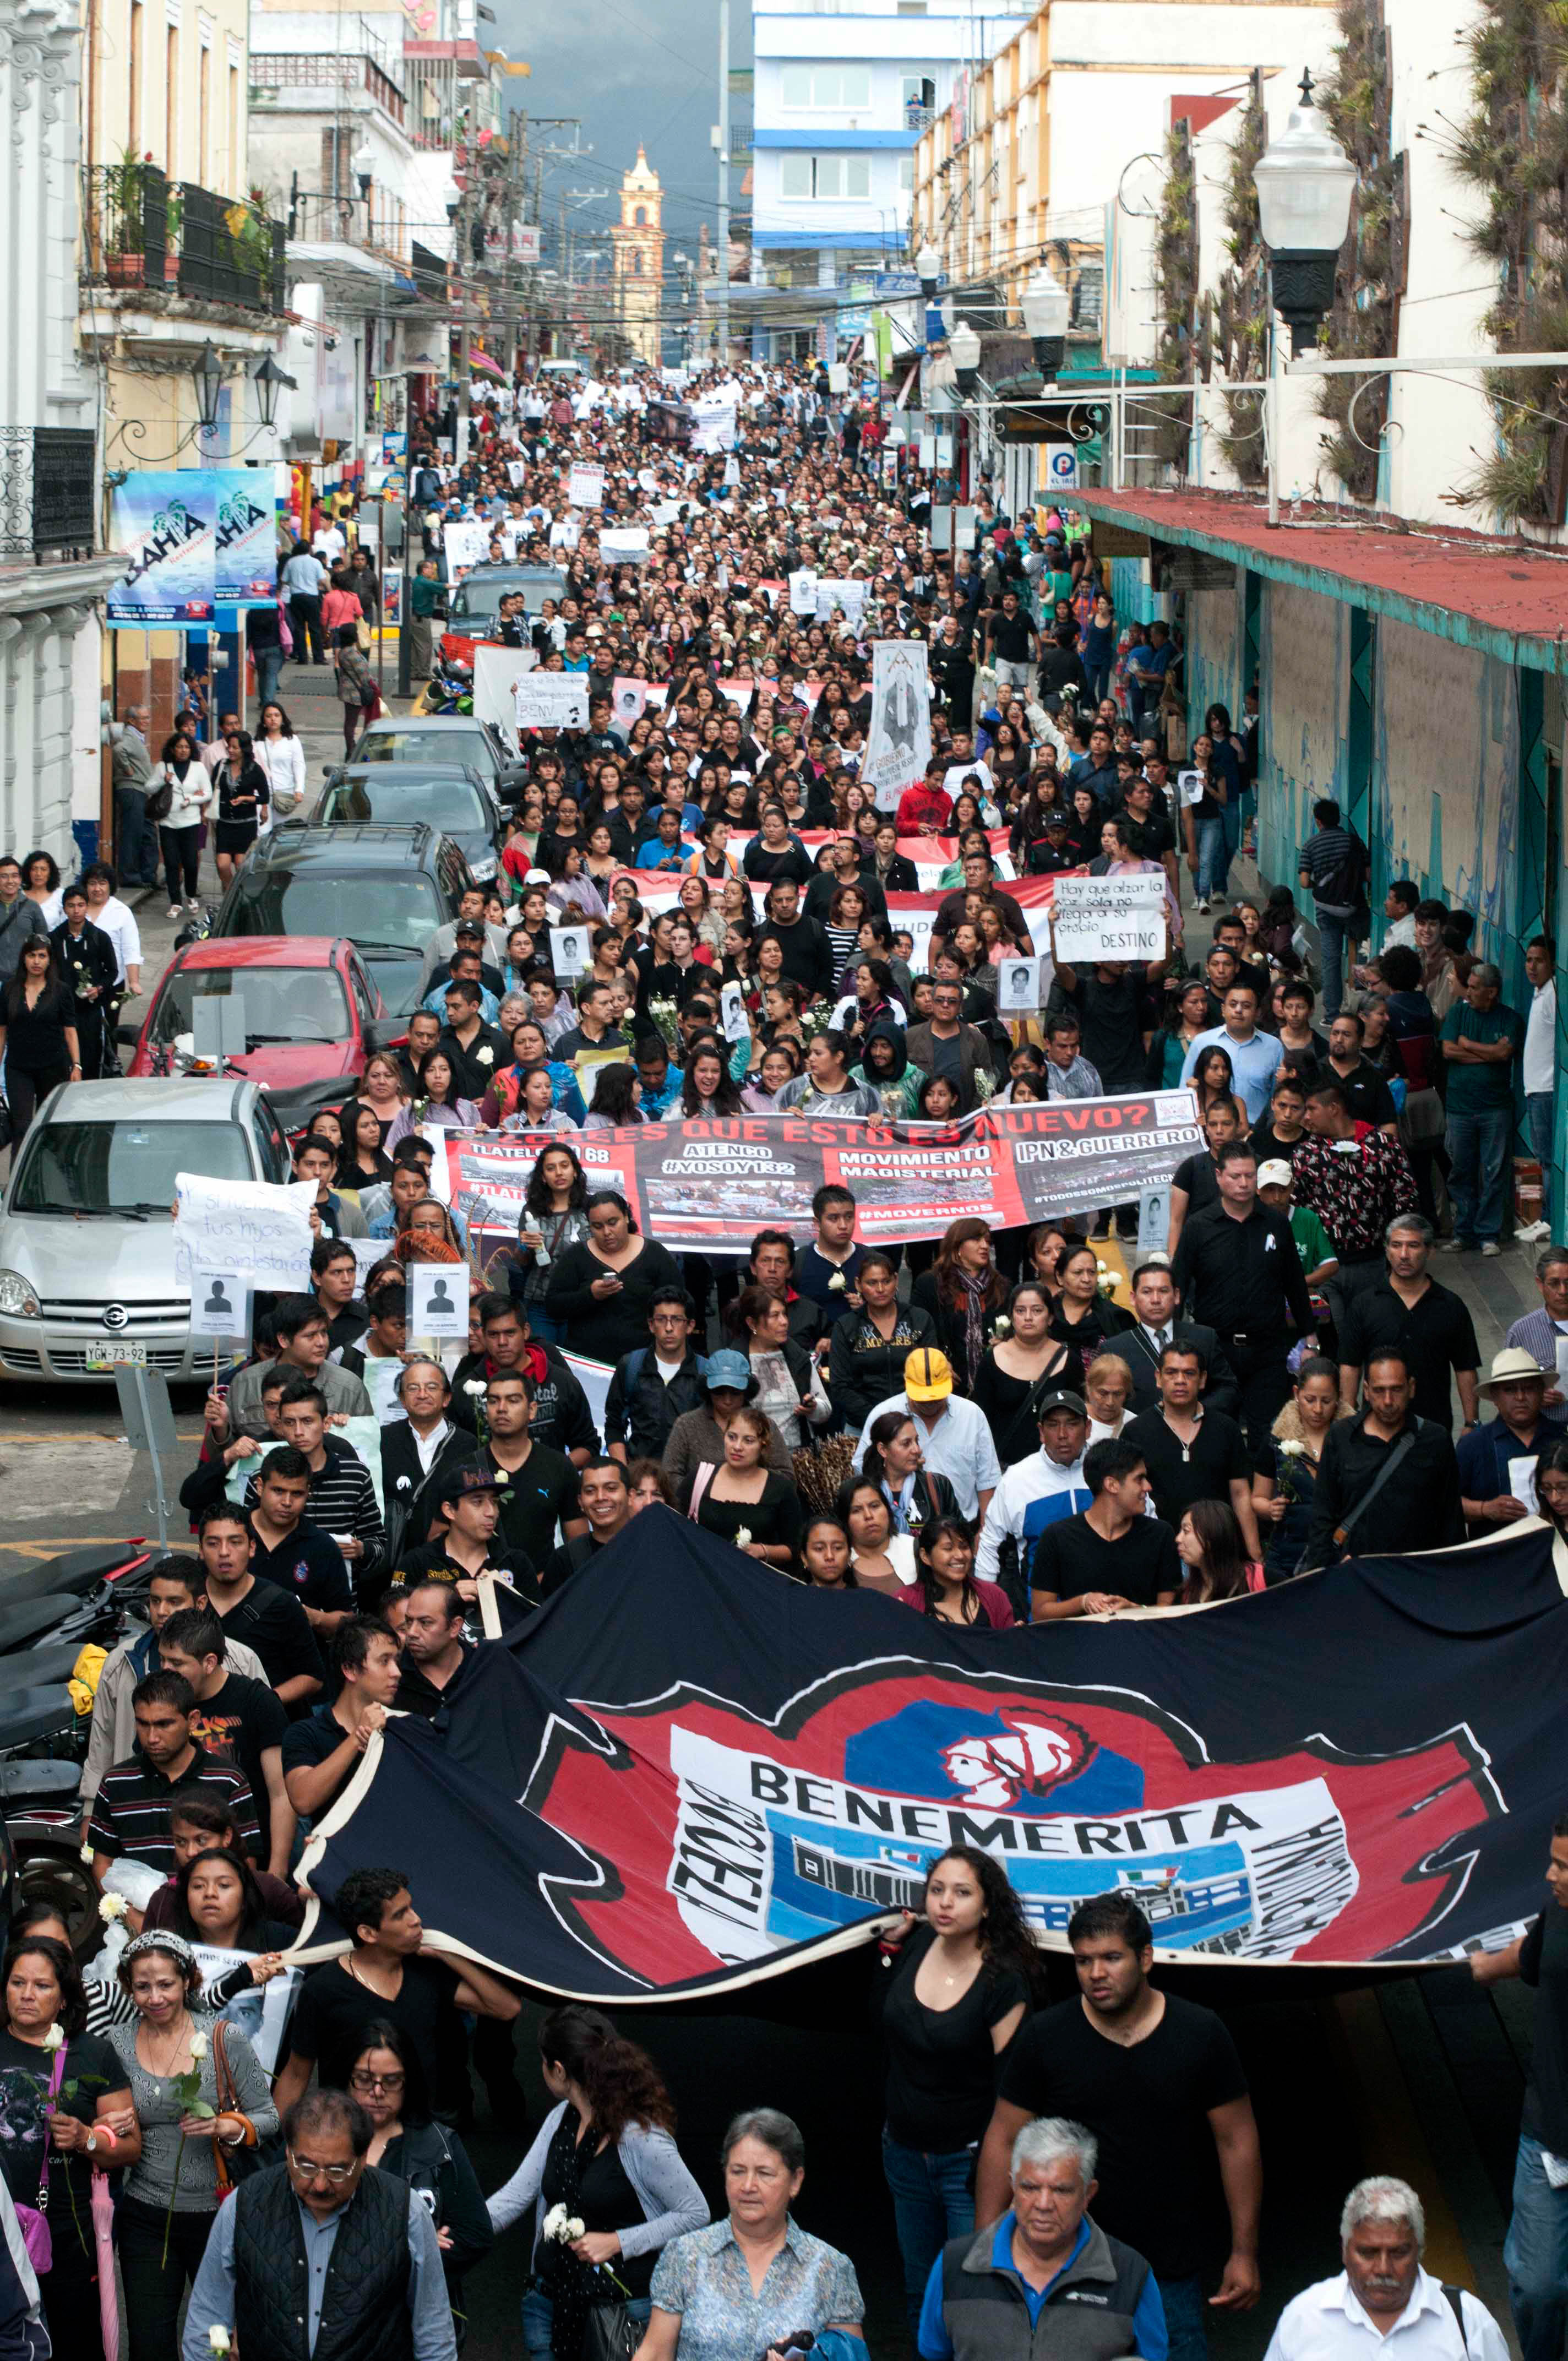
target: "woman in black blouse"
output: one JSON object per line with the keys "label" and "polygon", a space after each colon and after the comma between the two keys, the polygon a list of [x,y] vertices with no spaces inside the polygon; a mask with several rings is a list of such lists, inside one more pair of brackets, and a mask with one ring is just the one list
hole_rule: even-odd
{"label": "woman in black blouse", "polygon": [[226,735],[227,752],[214,774],[218,793],[218,817],[215,834],[215,860],[221,882],[225,888],[257,839],[260,811],[270,802],[270,788],[267,774],[255,760],[253,737],[244,730],[230,730]]}
{"label": "woman in black blouse", "polygon": [[1106,1340],[1131,1325],[1130,1318],[1100,1286],[1103,1272],[1091,1245],[1075,1245],[1064,1250],[1057,1268],[1061,1290],[1050,1330],[1053,1337],[1081,1351],[1084,1370]]}
{"label": "woman in black blouse", "polygon": [[563,1323],[570,1349],[612,1365],[623,1356],[648,1346],[648,1320],[652,1296],[663,1287],[682,1288],[680,1266],[665,1246],[637,1233],[626,1201],[614,1191],[600,1191],[589,1197],[586,1205],[588,1241],[568,1246],[556,1264],[548,1289],[545,1309],[551,1320]]}
{"label": "woman in black blouse", "polygon": [[919,1918],[910,1912],[879,1944],[878,1990],[887,2064],[883,2145],[884,2173],[892,2194],[912,2327],[916,2325],[931,2267],[945,2242],[974,2230],[974,2157],[992,2117],[998,2064],[1035,1998],[1037,1956],[1015,1894],[1001,1864],[982,1852],[959,1846],[937,1858],[927,1872]]}
{"label": "woman in black blouse", "polygon": [[75,1002],[61,977],[49,938],[34,935],[24,945],[17,969],[0,999],[0,1055],[5,1057],[5,1085],[13,1123],[13,1159],[38,1105],[56,1085],[82,1078]]}

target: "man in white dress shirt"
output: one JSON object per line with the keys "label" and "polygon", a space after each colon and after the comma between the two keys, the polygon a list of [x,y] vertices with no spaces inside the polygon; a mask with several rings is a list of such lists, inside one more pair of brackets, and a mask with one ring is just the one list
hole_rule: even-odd
{"label": "man in white dress shirt", "polygon": [[1287,2305],[1276,2327],[1265,2361],[1347,2361],[1373,2355],[1380,2345],[1404,2361],[1508,2361],[1504,2334],[1484,2305],[1466,2290],[1448,2287],[1421,2268],[1425,2226],[1423,2208],[1414,2191],[1398,2179],[1379,2176],[1362,2180],[1349,2194],[1341,2218],[1343,2273],[1308,2288]]}

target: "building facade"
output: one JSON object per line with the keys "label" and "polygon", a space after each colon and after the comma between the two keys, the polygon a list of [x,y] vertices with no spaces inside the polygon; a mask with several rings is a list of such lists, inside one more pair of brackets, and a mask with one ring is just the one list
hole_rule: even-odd
{"label": "building facade", "polygon": [[76,351],[82,38],[73,8],[0,0],[0,121],[6,132],[0,169],[0,313],[7,325],[0,372],[0,843],[6,851],[43,847],[69,874],[96,841],[102,768],[98,730],[99,598],[118,568],[101,551],[95,389]]}
{"label": "building facade", "polygon": [[658,175],[648,164],[641,144],[634,167],[623,175],[620,192],[620,220],[611,227],[613,253],[612,309],[630,352],[655,365],[662,357],[661,308],[663,274],[663,236],[661,225],[662,189]]}
{"label": "building facade", "polygon": [[849,334],[864,332],[854,290],[874,273],[902,258],[907,246],[921,126],[962,101],[970,82],[992,53],[1027,21],[1023,8],[984,15],[925,0],[853,0],[828,14],[807,0],[754,0],[753,281],[778,288],[841,288]]}

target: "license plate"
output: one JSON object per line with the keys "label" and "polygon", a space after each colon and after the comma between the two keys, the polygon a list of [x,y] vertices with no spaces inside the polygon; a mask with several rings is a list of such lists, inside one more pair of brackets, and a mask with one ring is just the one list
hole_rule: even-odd
{"label": "license plate", "polygon": [[146,1365],[148,1349],[145,1344],[121,1339],[104,1338],[89,1343],[85,1354],[85,1366],[88,1372],[106,1372],[122,1366]]}

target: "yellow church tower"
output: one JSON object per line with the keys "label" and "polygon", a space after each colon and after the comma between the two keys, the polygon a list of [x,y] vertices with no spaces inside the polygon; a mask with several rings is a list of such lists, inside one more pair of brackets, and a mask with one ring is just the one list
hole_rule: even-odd
{"label": "yellow church tower", "polygon": [[643,148],[640,144],[635,166],[623,176],[620,194],[621,222],[613,228],[615,313],[621,330],[634,356],[657,365],[661,357],[660,317],[663,274],[662,190],[658,175],[648,166]]}

